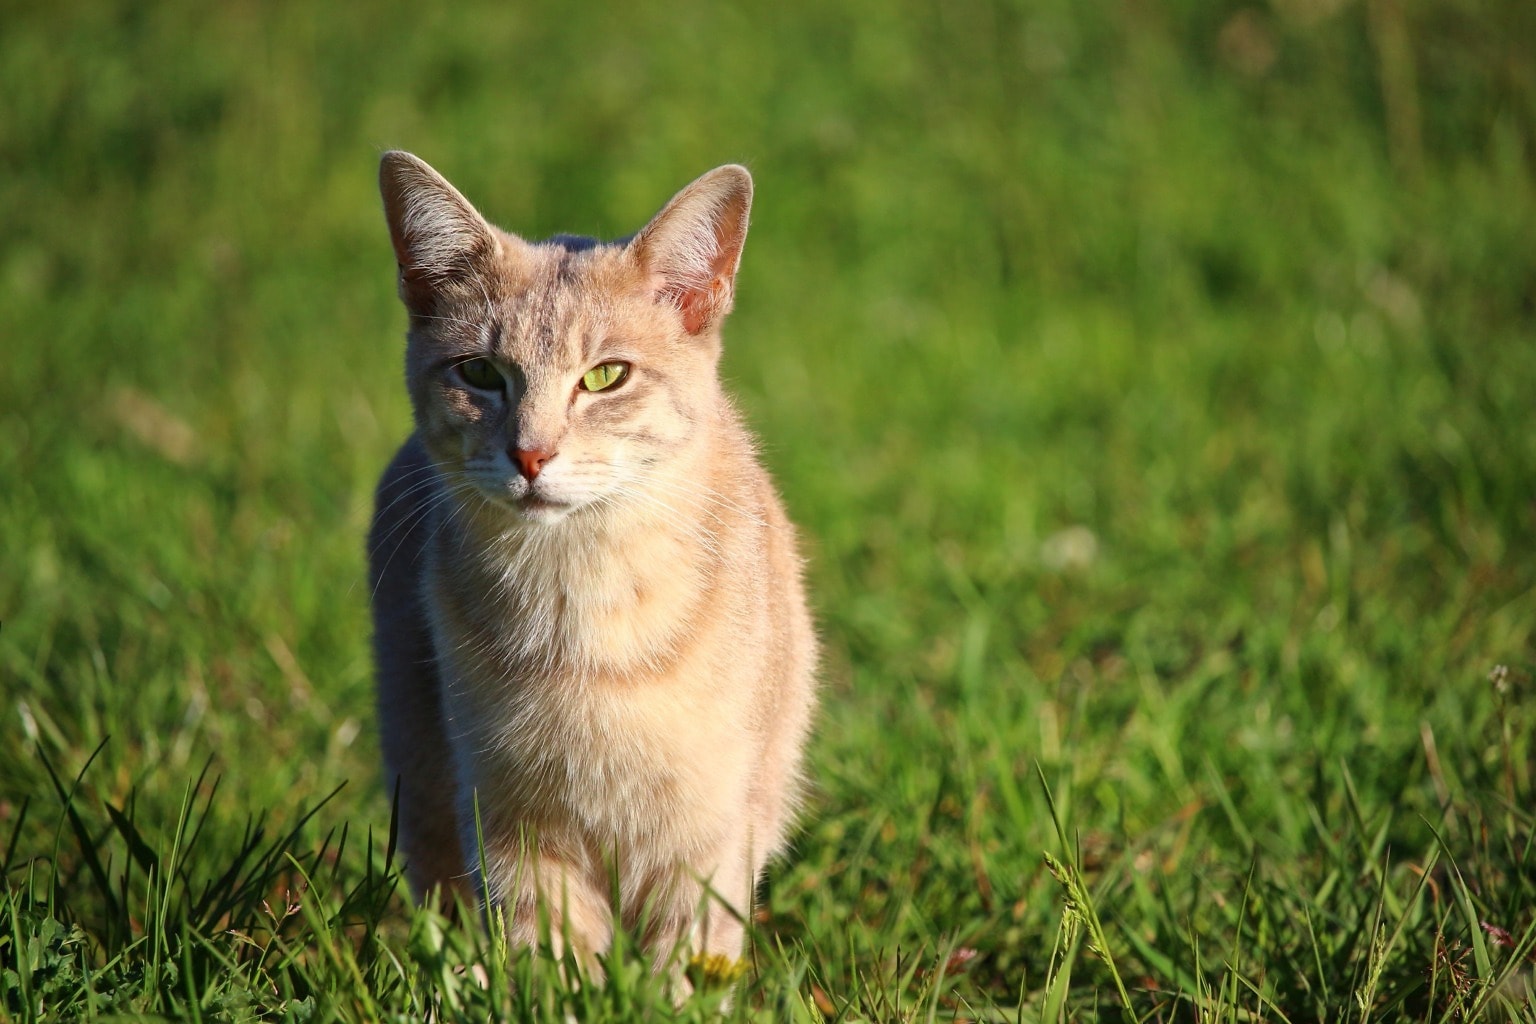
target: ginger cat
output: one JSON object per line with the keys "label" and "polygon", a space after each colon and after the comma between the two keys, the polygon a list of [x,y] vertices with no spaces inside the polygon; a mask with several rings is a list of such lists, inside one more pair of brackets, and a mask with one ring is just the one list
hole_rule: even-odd
{"label": "ginger cat", "polygon": [[491,226],[447,180],[411,154],[391,151],[381,159],[381,191],[409,322],[405,372],[417,426],[382,477],[369,543],[380,713],[388,782],[398,786],[400,843],[414,890],[458,885],[502,909],[514,944],[534,944],[542,916],[589,963],[609,945],[614,920],[641,937],[660,969],[675,954],[739,957],[756,882],[767,860],[783,848],[800,789],[801,754],[813,708],[816,649],[793,528],[717,375],[721,322],[730,310],[753,190],[745,168],[724,165],[693,181],[633,238],[612,244],[565,236],[534,244]]}

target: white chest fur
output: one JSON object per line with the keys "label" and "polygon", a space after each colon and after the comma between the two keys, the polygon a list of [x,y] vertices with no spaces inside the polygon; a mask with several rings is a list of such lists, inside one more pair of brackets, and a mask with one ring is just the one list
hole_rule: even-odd
{"label": "white chest fur", "polygon": [[[545,538],[515,537],[501,557],[453,567],[454,585],[429,593],[445,675],[446,708],[463,784],[492,797],[501,814],[544,831],[569,832],[586,846],[652,851],[683,860],[716,842],[743,802],[752,762],[747,710],[750,694],[730,665],[733,630],[718,628],[729,611],[710,601],[713,567],[698,552],[663,536],[625,546],[606,536]],[[470,580],[481,597],[463,603]],[[714,618],[714,629],[698,629],[700,616]]]}

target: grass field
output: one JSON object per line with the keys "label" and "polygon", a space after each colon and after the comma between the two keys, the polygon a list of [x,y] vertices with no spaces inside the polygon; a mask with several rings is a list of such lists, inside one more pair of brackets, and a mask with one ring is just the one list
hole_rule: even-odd
{"label": "grass field", "polygon": [[575,986],[546,958],[507,955],[482,931],[411,906],[387,856],[390,810],[377,765],[362,547],[374,480],[410,422],[400,374],[404,323],[373,176],[382,149],[407,147],[435,164],[498,223],[523,233],[626,234],[697,173],[727,160],[749,163],[759,184],[725,368],[806,538],[826,662],[811,804],[792,854],[770,874],[731,1019],[771,1021],[1536,1021],[1536,4],[1386,0],[854,3],[630,6],[104,2],[5,5],[0,40],[0,959],[0,1020],[708,1020],[720,1015],[719,985],[675,1010],[632,952],[615,952],[607,987]]}

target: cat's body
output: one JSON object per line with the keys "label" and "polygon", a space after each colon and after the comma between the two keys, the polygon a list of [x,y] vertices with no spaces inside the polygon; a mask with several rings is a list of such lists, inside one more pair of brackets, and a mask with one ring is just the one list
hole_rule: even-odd
{"label": "cat's body", "polygon": [[464,884],[505,909],[513,941],[533,943],[543,919],[587,954],[607,948],[616,911],[626,928],[641,930],[659,962],[678,950],[737,956],[755,882],[766,860],[782,848],[799,789],[800,753],[812,710],[815,649],[793,532],[744,426],[718,385],[719,324],[728,311],[752,193],[745,170],[722,167],[691,185],[629,243],[605,245],[561,236],[538,246],[494,229],[434,171],[406,153],[385,155],[380,180],[411,321],[406,370],[418,426],[382,479],[370,543],[381,720],[388,777],[399,786],[401,845],[414,888]]}

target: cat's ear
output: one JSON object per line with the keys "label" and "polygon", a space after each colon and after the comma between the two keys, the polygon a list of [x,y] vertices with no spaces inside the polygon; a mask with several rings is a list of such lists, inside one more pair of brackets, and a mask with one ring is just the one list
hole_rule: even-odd
{"label": "cat's ear", "polygon": [[718,324],[732,308],[734,281],[747,231],[753,188],[749,171],[738,165],[727,165],[708,172],[678,193],[629,243],[629,252],[651,277],[658,299],[674,305],[680,311],[686,331],[696,335]]}
{"label": "cat's ear", "polygon": [[384,153],[380,166],[380,187],[386,218],[399,269],[399,289],[402,300],[413,312],[429,308],[437,291],[446,283],[469,275],[496,257],[501,245],[496,233],[476,209],[442,176],[422,160],[402,150]]}

